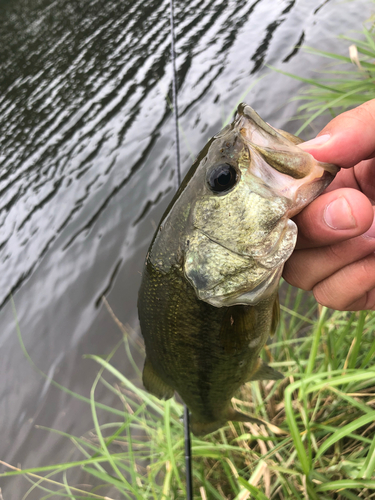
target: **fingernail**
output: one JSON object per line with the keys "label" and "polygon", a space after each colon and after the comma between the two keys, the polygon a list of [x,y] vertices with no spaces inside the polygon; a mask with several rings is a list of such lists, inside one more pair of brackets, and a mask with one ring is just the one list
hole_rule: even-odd
{"label": "fingernail", "polygon": [[300,144],[298,145],[303,149],[308,149],[312,147],[313,146],[317,146],[321,145],[325,143],[329,140],[331,136],[329,134],[325,134],[316,137],[313,139]]}
{"label": "fingernail", "polygon": [[330,228],[338,230],[346,230],[355,228],[357,225],[355,218],[353,216],[350,205],[344,197],[340,197],[330,203],[326,208],[324,214],[324,218],[325,222]]}
{"label": "fingernail", "polygon": [[362,236],[364,236],[370,238],[375,238],[375,218],[371,226]]}

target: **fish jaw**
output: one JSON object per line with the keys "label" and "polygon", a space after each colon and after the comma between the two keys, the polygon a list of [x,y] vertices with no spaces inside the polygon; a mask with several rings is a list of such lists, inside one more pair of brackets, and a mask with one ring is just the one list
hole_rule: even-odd
{"label": "fish jaw", "polygon": [[314,157],[297,146],[302,141],[297,137],[283,131],[275,129],[262,120],[256,112],[249,106],[243,103],[238,106],[235,124],[250,151],[251,162],[247,173],[260,179],[277,196],[282,196],[290,200],[290,208],[285,215],[289,218],[294,216],[315,199],[332,181],[340,168],[334,164],[316,161]]}
{"label": "fish jaw", "polygon": [[[331,183],[339,169],[336,166],[336,174],[332,164],[330,164],[316,161],[309,153],[304,152],[296,146],[298,156],[293,157],[288,151],[287,155],[284,151],[262,149],[252,144],[252,161],[246,174],[248,176],[258,178],[262,186],[266,185],[268,190],[276,197],[282,197],[289,201],[289,206],[285,213],[286,218],[290,218],[296,215],[304,208],[323,192],[326,187]],[[284,172],[295,169],[294,173],[294,177]],[[275,161],[271,165],[271,158]],[[275,163],[279,169],[274,168]],[[254,181],[252,185],[257,185]]]}

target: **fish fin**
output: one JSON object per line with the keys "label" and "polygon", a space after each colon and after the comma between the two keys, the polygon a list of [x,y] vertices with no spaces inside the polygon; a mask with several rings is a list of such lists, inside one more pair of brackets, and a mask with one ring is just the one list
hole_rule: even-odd
{"label": "fish fin", "polygon": [[258,362],[257,366],[255,370],[252,374],[248,381],[263,380],[274,380],[283,379],[284,375],[274,369],[267,364],[260,358],[258,358]]}
{"label": "fish fin", "polygon": [[224,419],[217,420],[209,422],[199,422],[192,414],[190,421],[190,428],[192,432],[195,436],[203,436],[210,433],[214,432],[220,428],[224,426],[227,421],[250,422],[260,425],[265,423],[260,420],[255,418],[237,411],[230,407],[229,407],[224,418]]}
{"label": "fish fin", "polygon": [[194,416],[191,416],[190,423],[190,429],[193,434],[198,437],[201,436],[214,432],[220,428],[224,425],[225,425],[225,421],[220,420],[208,422],[201,422],[194,418]]}
{"label": "fish fin", "polygon": [[240,412],[231,407],[228,410],[228,416],[227,420],[233,421],[244,422],[248,422],[255,423],[259,425],[264,424],[264,422],[256,418]]}
{"label": "fish fin", "polygon": [[280,319],[280,310],[279,299],[278,294],[276,294],[275,301],[273,305],[272,314],[272,318],[271,325],[270,334],[272,337],[275,333]]}
{"label": "fish fin", "polygon": [[155,371],[151,363],[147,357],[146,358],[143,371],[143,383],[146,390],[158,398],[164,400],[170,399],[174,394],[174,389],[164,382]]}

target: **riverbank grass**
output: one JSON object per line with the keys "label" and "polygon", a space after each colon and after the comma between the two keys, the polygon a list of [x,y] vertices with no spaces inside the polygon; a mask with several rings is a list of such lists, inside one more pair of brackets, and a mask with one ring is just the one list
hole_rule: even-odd
{"label": "riverbank grass", "polygon": [[[373,362],[375,350],[375,313],[362,311],[358,313],[337,312],[318,307],[311,295],[289,288],[287,292],[277,332],[264,352],[265,360],[286,375],[281,381],[247,383],[232,402],[237,408],[264,421],[265,425],[230,423],[224,428],[204,438],[192,438],[194,489],[194,498],[203,500],[290,499],[358,499],[375,497],[375,370]],[[52,429],[44,430],[62,435],[76,447],[77,459],[71,462],[23,470],[10,466],[2,477],[21,476],[31,484],[25,499],[38,487],[40,499],[59,498],[84,499],[186,499],[185,480],[182,405],[174,399],[162,403],[142,389],[139,370],[133,361],[132,350],[141,348],[138,343],[133,343],[125,328],[116,320],[123,333],[122,348],[135,371],[135,382],[128,379],[110,363],[110,357],[87,356],[100,367],[88,398],[76,395],[92,408],[93,428],[84,436],[74,436]],[[112,408],[96,402],[95,393],[98,384],[102,384],[117,396],[117,404]],[[76,484],[74,478],[78,468],[85,477],[85,485]],[[306,314],[297,313],[302,303]]]}
{"label": "riverbank grass", "polygon": [[326,59],[327,63],[317,73],[317,77],[309,79],[274,68],[272,69],[292,78],[300,81],[305,84],[300,93],[290,101],[298,101],[303,103],[298,107],[295,119],[303,122],[295,134],[298,135],[313,123],[315,119],[322,115],[328,115],[332,118],[345,111],[360,105],[375,98],[375,43],[374,20],[369,20],[370,28],[363,26],[362,31],[355,36],[341,36],[343,43],[348,45],[348,56],[315,49],[310,47],[303,47],[304,51]]}

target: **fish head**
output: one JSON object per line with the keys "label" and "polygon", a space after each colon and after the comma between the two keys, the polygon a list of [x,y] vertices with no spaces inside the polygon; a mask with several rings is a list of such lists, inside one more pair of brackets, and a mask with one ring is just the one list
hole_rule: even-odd
{"label": "fish head", "polygon": [[292,253],[296,243],[297,227],[291,219],[320,194],[334,178],[339,169],[336,165],[319,162],[297,146],[300,139],[270,126],[248,105],[240,103],[233,122],[215,136],[200,156],[182,196],[189,207],[189,228],[185,242],[184,272],[200,299],[218,307],[240,304],[254,305],[274,292],[278,286],[284,263]]}

